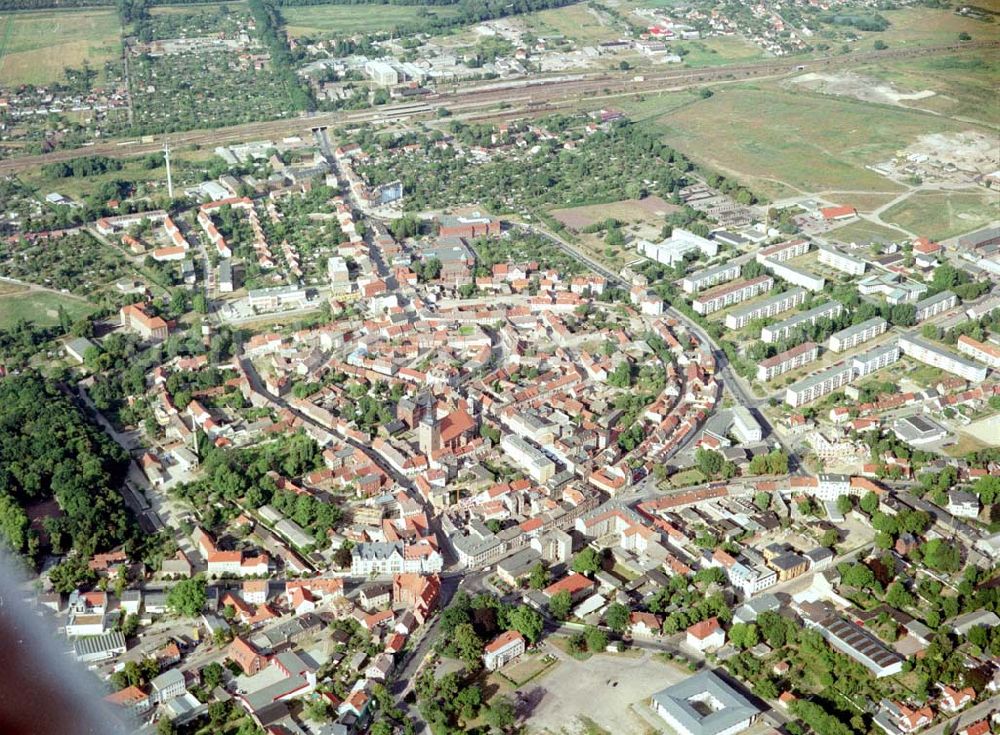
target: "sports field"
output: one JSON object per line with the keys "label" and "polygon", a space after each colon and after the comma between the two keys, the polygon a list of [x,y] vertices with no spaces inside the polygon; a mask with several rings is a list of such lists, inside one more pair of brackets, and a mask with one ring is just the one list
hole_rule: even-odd
{"label": "sports field", "polygon": [[776,198],[804,193],[828,190],[887,192],[902,189],[864,167],[889,157],[924,133],[958,131],[969,126],[909,110],[872,105],[849,99],[790,92],[771,84],[716,87],[714,96],[647,121],[663,131],[666,141],[696,160],[742,180],[764,194]]}
{"label": "sports field", "polygon": [[45,84],[63,79],[65,67],[79,68],[86,62],[96,71],[101,72],[106,61],[116,57],[120,52],[120,27],[117,15],[113,9],[89,9],[85,10],[54,10],[0,13],[0,84]]}
{"label": "sports field", "polygon": [[293,36],[314,36],[329,37],[391,30],[397,26],[406,26],[427,16],[452,17],[456,14],[456,9],[450,6],[352,5],[318,5],[302,7],[289,7],[281,9],[288,31]]}
{"label": "sports field", "polygon": [[1000,218],[1000,202],[995,192],[984,190],[971,191],[917,192],[883,213],[881,217],[884,222],[898,225],[916,234],[935,240],[947,239],[982,227]]}
{"label": "sports field", "polygon": [[26,320],[41,326],[50,326],[58,323],[58,309],[61,304],[66,310],[71,320],[76,320],[92,312],[94,307],[80,299],[44,291],[24,291],[9,293],[9,286],[3,283],[3,288],[0,292],[0,329],[9,328],[22,319]]}

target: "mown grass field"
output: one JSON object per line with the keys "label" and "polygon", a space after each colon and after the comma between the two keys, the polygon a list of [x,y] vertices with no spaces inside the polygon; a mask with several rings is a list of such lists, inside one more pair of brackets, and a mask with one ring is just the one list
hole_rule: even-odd
{"label": "mown grass field", "polygon": [[22,319],[32,322],[40,326],[50,326],[58,323],[58,309],[60,305],[64,306],[72,321],[93,312],[93,307],[80,299],[48,292],[23,290],[19,292],[0,295],[0,329],[7,329]]}
{"label": "mown grass field", "polygon": [[863,220],[859,220],[831,231],[827,234],[828,238],[846,243],[855,242],[863,242],[878,239],[893,241],[905,239],[905,232],[882,226],[876,223]]}
{"label": "mown grass field", "polygon": [[290,7],[281,9],[288,31],[293,36],[314,36],[329,37],[387,30],[410,24],[427,14],[443,17],[452,17],[457,14],[455,8],[447,6],[353,5],[320,5],[316,6]]}
{"label": "mown grass field", "polygon": [[898,225],[917,234],[936,240],[944,239],[965,233],[986,225],[1000,217],[1000,201],[994,191],[973,191],[918,192],[883,213],[882,220],[888,223]]}
{"label": "mown grass field", "polygon": [[88,9],[84,10],[53,10],[3,13],[0,17],[0,84],[45,84],[63,79],[65,67],[79,68],[86,62],[96,71],[101,72],[105,62],[120,54],[120,26],[116,12],[111,9]]}
{"label": "mown grass field", "polygon": [[663,132],[666,141],[696,160],[729,175],[734,175],[765,195],[777,198],[807,192],[832,190],[886,192],[903,190],[864,166],[887,158],[923,134],[968,129],[968,125],[908,110],[888,108],[847,99],[788,92],[772,84],[717,87],[712,97],[647,121]]}

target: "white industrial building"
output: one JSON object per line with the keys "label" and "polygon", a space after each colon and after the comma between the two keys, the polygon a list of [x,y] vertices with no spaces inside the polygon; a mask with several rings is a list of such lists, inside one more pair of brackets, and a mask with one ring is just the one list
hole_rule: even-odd
{"label": "white industrial building", "polygon": [[682,261],[687,253],[698,251],[708,257],[714,257],[718,252],[718,244],[712,241],[680,228],[675,228],[670,237],[658,243],[654,243],[644,240],[638,240],[637,249],[640,254],[659,262],[671,266]]}

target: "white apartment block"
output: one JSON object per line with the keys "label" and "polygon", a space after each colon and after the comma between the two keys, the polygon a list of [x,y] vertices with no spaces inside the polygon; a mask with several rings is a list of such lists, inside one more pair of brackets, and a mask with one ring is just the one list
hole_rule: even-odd
{"label": "white apartment block", "polygon": [[555,473],[556,465],[546,454],[521,437],[511,434],[506,434],[501,441],[501,447],[510,458],[521,467],[538,483],[546,483]]}
{"label": "white apartment block", "polygon": [[924,363],[951,373],[971,382],[978,383],[985,380],[987,372],[986,367],[974,363],[944,349],[911,335],[906,335],[899,340],[899,346],[903,354]]}
{"label": "white apartment block", "polygon": [[745,406],[738,406],[733,409],[733,429],[734,433],[741,443],[757,442],[763,438],[763,431],[760,423],[756,420],[751,412]]}
{"label": "white apartment block", "polygon": [[248,294],[248,303],[250,307],[266,311],[290,307],[301,307],[308,301],[307,290],[293,285],[286,285],[270,288],[250,290]]}
{"label": "white apartment block", "polygon": [[758,363],[757,380],[763,382],[772,380],[780,375],[805,365],[817,359],[819,354],[819,346],[813,342],[806,342]]}
{"label": "white apartment block", "polygon": [[880,317],[875,317],[866,321],[839,331],[829,337],[829,347],[834,352],[843,352],[886,332],[888,325],[887,321]]}
{"label": "white apartment block", "polygon": [[765,258],[759,262],[774,275],[794,285],[816,292],[822,290],[825,285],[825,278],[787,264]]}
{"label": "white apartment block", "polygon": [[950,309],[957,305],[957,297],[952,291],[943,291],[939,293],[916,302],[916,317],[918,323]]}
{"label": "white apartment block", "polygon": [[797,407],[818,399],[851,382],[855,376],[854,364],[843,362],[834,365],[822,371],[797,382],[786,389],[785,401],[792,407]]}
{"label": "white apartment block", "polygon": [[1000,369],[1000,348],[992,344],[980,342],[965,335],[958,337],[957,346],[958,351],[983,363],[994,369]]}
{"label": "white apartment block", "polygon": [[803,303],[806,298],[806,290],[796,287],[741,308],[732,310],[726,315],[725,322],[726,327],[730,329],[741,329],[752,321],[759,318],[767,318],[789,310]]}
{"label": "white apartment block", "polygon": [[327,265],[328,276],[331,286],[335,292],[350,291],[351,285],[348,266],[344,258],[337,256],[328,257]]}
{"label": "white apartment block", "polygon": [[788,338],[800,327],[807,325],[814,325],[821,318],[836,318],[843,312],[844,306],[839,301],[829,301],[817,307],[795,315],[778,323],[764,327],[761,333],[761,339],[767,343],[775,343]]}
{"label": "white apartment block", "polygon": [[867,264],[862,260],[846,254],[835,248],[825,245],[820,245],[818,259],[820,263],[852,275],[862,275],[865,273]]}
{"label": "white apartment block", "polygon": [[891,343],[870,349],[854,357],[852,363],[857,377],[864,377],[900,360],[900,347],[895,341]]}
{"label": "white apartment block", "polygon": [[720,310],[732,304],[739,303],[754,297],[771,289],[774,284],[774,279],[769,276],[762,276],[752,279],[722,286],[700,295],[693,300],[692,305],[695,312],[702,315],[710,314]]}
{"label": "white apartment block", "polygon": [[732,280],[740,276],[741,266],[735,263],[728,263],[698,271],[687,276],[682,281],[682,288],[684,292],[690,294],[709,287]]}
{"label": "white apartment block", "polygon": [[810,249],[810,243],[802,239],[797,239],[766,247],[759,251],[755,256],[758,263],[764,264],[765,259],[774,262],[782,262],[798,256],[806,254]]}

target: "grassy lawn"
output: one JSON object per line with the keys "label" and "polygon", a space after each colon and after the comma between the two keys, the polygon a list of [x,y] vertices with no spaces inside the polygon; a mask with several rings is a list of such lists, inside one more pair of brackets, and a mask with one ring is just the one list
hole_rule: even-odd
{"label": "grassy lawn", "polygon": [[779,197],[796,193],[831,190],[888,192],[901,189],[864,166],[887,158],[922,134],[934,132],[955,132],[969,126],[903,109],[892,109],[851,100],[784,91],[773,84],[748,84],[717,88],[713,97],[656,119],[655,124],[664,134],[666,141],[694,159],[741,179],[765,195]]}
{"label": "grassy lawn", "polygon": [[620,29],[604,23],[595,13],[590,11],[586,5],[581,3],[522,16],[526,25],[538,36],[563,36],[578,43],[587,45],[617,38],[620,34]]}
{"label": "grassy lawn", "polygon": [[86,61],[95,71],[102,72],[105,61],[116,57],[120,52],[120,26],[116,12],[109,9],[89,10],[53,10],[5,13],[0,18],[0,84],[44,84],[63,79],[65,67],[80,68]]}
{"label": "grassy lawn", "polygon": [[639,95],[635,98],[624,99],[616,104],[632,121],[639,122],[654,119],[667,115],[675,110],[700,102],[702,98],[691,92],[662,92],[657,94]]}
{"label": "grassy lawn", "polygon": [[827,234],[828,238],[847,243],[854,242],[862,242],[880,238],[890,241],[906,238],[905,234],[897,230],[864,220],[859,220],[831,231]]}
{"label": "grassy lawn", "polygon": [[540,676],[558,663],[558,659],[548,654],[538,654],[534,655],[525,655],[518,663],[504,667],[496,676],[505,680],[516,688],[520,687]]}
{"label": "grassy lawn", "polygon": [[[94,307],[79,299],[47,292],[23,292],[0,295],[0,329],[7,329],[22,319],[32,322],[40,326],[50,326],[58,323],[58,309],[61,304],[66,310],[72,322],[92,312]],[[8,284],[4,284],[5,290]]]}
{"label": "grassy lawn", "polygon": [[686,487],[700,484],[705,482],[706,478],[704,474],[698,469],[694,468],[673,474],[669,479],[669,484],[674,488]]}
{"label": "grassy lawn", "polygon": [[732,36],[730,37],[716,37],[698,40],[678,42],[671,45],[671,49],[687,51],[683,59],[686,66],[697,68],[747,62],[765,58],[765,53],[761,48],[740,37]]}
{"label": "grassy lawn", "polygon": [[1000,204],[995,193],[984,190],[969,191],[918,192],[883,213],[882,220],[905,228],[917,234],[936,240],[944,239],[977,229],[1000,217]]}
{"label": "grassy lawn", "polygon": [[404,26],[428,14],[440,17],[451,17],[457,14],[455,9],[447,6],[355,5],[319,5],[303,7],[290,7],[281,9],[291,36],[338,36],[389,30],[397,26]]}

